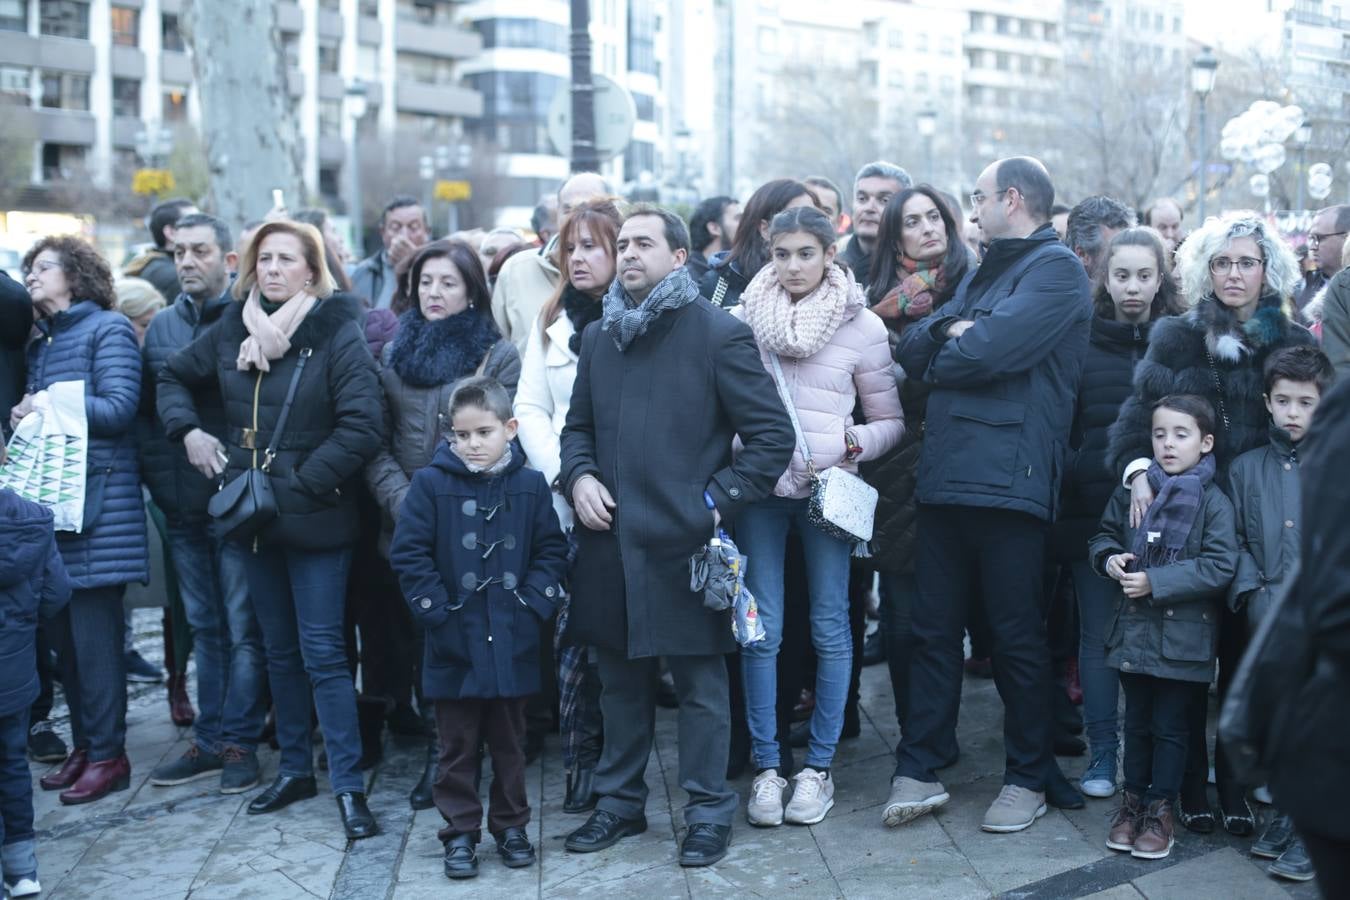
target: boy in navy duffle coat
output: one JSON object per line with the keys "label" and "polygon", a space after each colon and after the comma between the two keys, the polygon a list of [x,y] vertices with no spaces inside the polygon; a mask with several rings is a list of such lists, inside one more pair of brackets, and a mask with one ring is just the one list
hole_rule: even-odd
{"label": "boy in navy duffle coat", "polygon": [[450,878],[474,877],[479,869],[476,852],[483,812],[477,789],[480,741],[486,743],[494,767],[487,822],[505,866],[531,866],[536,857],[525,830],[530,814],[525,785],[525,708],[528,697],[540,690],[538,654],[543,622],[550,620],[561,598],[567,548],[544,475],[525,466],[525,456],[515,438],[517,427],[506,390],[492,378],[474,377],[460,382],[448,403],[452,433],[428,466],[414,475],[394,532],[390,558],[410,608],[426,632],[422,695],[434,701],[440,752],[433,798],[447,825],[438,833],[445,846],[445,873]]}

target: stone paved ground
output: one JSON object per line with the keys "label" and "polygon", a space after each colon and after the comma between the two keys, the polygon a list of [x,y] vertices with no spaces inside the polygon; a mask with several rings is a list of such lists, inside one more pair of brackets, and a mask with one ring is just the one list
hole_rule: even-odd
{"label": "stone paved ground", "polygon": [[[506,870],[484,844],[481,876],[470,883],[450,883],[442,876],[435,810],[412,814],[405,798],[420,772],[420,749],[389,739],[384,760],[370,775],[370,800],[385,833],[350,846],[341,835],[337,813],[327,794],[267,817],[247,817],[242,810],[253,793],[228,798],[212,791],[210,780],[167,789],[147,785],[152,766],[187,749],[187,732],[170,725],[162,686],[134,689],[128,749],[133,765],[133,788],[87,807],[66,808],[35,786],[45,767],[34,767],[34,781],[42,881],[48,898],[304,898],[502,898],[598,896],[665,897],[1048,898],[1092,896],[1112,900],[1167,898],[1242,900],[1316,897],[1313,886],[1274,882],[1246,853],[1244,843],[1222,836],[1202,838],[1182,832],[1170,860],[1150,864],[1114,854],[1102,845],[1110,801],[1090,801],[1085,811],[1051,812],[1027,832],[1006,836],[986,835],[977,828],[986,806],[999,789],[1001,769],[1001,705],[991,682],[967,680],[959,732],[963,759],[944,775],[954,798],[941,812],[894,831],[879,823],[892,769],[891,748],[897,736],[885,666],[865,670],[863,736],[843,744],[836,762],[837,805],[822,825],[754,830],[738,818],[730,855],[713,869],[683,870],[674,861],[684,795],[678,786],[673,712],[662,711],[649,771],[648,833],[596,855],[572,855],[561,850],[564,836],[583,819],[561,813],[562,785],[556,739],[530,771],[531,831],[542,861],[535,869]],[[147,658],[158,658],[154,613],[137,613],[139,641]],[[263,750],[264,778],[275,774],[276,753]],[[1075,776],[1085,763],[1065,759],[1066,771]]]}

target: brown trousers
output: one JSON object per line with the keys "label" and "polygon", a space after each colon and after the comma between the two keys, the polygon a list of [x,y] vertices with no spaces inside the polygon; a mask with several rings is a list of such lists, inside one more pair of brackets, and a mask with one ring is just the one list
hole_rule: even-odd
{"label": "brown trousers", "polygon": [[447,824],[437,834],[442,843],[459,834],[468,833],[480,838],[483,812],[479,791],[480,747],[485,742],[493,765],[493,777],[489,796],[488,829],[494,836],[509,827],[524,827],[530,818],[525,779],[525,710],[529,698],[434,700],[434,708],[440,752],[432,799]]}

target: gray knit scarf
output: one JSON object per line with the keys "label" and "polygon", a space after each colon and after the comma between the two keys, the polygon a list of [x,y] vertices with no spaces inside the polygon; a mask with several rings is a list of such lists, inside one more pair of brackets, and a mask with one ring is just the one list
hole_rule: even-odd
{"label": "gray knit scarf", "polygon": [[699,288],[683,266],[675,269],[658,283],[640,304],[635,303],[617,277],[603,299],[602,331],[609,332],[620,351],[625,351],[634,339],[645,333],[653,321],[664,312],[677,309],[697,300],[700,295]]}

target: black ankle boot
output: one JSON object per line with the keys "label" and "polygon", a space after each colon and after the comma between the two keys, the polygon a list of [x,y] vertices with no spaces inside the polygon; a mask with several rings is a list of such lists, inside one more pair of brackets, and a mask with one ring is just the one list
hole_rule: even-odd
{"label": "black ankle boot", "polygon": [[438,749],[434,738],[428,742],[426,753],[426,759],[423,772],[418,782],[409,795],[410,806],[415,810],[430,809],[434,804],[433,793],[438,757]]}
{"label": "black ankle boot", "polygon": [[567,792],[563,807],[564,813],[573,814],[587,812],[595,808],[597,800],[594,790],[595,768],[592,766],[578,768],[575,772],[568,775],[567,782]]}

